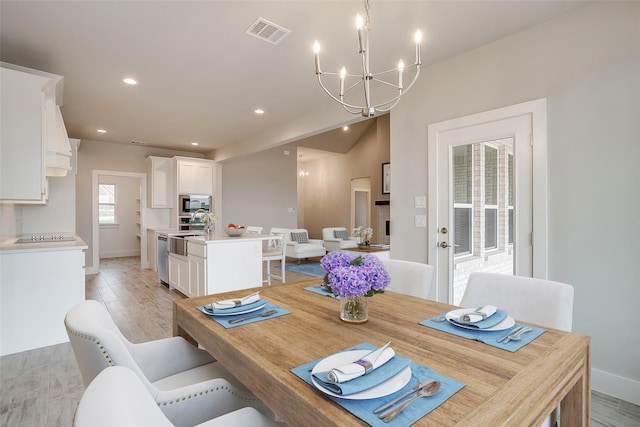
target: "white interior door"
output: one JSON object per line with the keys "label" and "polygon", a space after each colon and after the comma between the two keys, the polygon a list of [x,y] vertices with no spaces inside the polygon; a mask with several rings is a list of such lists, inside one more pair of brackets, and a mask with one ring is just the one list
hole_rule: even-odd
{"label": "white interior door", "polygon": [[[546,277],[546,167],[542,167],[537,182],[534,176],[534,105],[529,103],[435,124],[429,126],[429,191],[430,195],[429,226],[429,263],[436,267],[436,284],[432,298],[457,305],[463,294],[468,276],[472,271],[488,271],[534,277],[534,259],[538,261],[539,277]],[[534,225],[539,226],[542,249],[540,256],[534,257],[533,237]],[[543,206],[534,222],[534,202],[537,196]]]}

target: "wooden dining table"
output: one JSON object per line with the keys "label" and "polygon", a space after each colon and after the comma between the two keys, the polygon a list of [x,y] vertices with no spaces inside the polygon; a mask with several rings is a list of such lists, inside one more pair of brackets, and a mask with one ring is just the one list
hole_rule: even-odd
{"label": "wooden dining table", "polygon": [[[420,325],[418,322],[455,308],[454,306],[389,291],[368,298],[369,320],[362,324],[348,324],[339,319],[340,300],[310,292],[304,287],[320,285],[321,279],[304,281],[185,299],[174,302],[174,334],[182,336],[203,347],[290,426],[361,426],[365,423],[292,373],[291,369],[364,342],[379,346],[391,341],[395,352],[435,371],[464,383],[465,387],[413,425],[420,426],[538,426],[555,407],[560,403],[562,426],[588,426],[590,422],[590,337],[548,328],[541,336],[515,352],[511,352]],[[221,299],[241,297],[259,289],[261,298],[288,310],[290,314],[226,329],[196,308]]]}

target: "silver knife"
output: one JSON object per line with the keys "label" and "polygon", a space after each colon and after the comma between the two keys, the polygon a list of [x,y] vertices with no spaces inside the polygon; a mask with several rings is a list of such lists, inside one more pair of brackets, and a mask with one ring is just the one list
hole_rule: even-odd
{"label": "silver knife", "polygon": [[428,385],[435,380],[429,380],[417,385],[400,396],[393,400],[374,410],[373,413],[375,414],[385,410],[385,409],[389,408],[402,400],[406,398],[418,390]]}
{"label": "silver knife", "polygon": [[238,323],[246,320],[258,317],[265,317],[275,313],[278,310],[272,309],[262,313],[251,315],[236,319],[230,320],[229,323],[232,324]]}

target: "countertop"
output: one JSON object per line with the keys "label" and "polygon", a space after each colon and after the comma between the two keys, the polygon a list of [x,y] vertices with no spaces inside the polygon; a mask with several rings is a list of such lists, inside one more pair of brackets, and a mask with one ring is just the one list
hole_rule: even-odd
{"label": "countertop", "polygon": [[37,252],[46,251],[69,250],[84,250],[88,249],[88,246],[79,236],[75,235],[75,241],[62,241],[58,242],[54,241],[39,242],[33,243],[14,243],[20,238],[30,236],[17,236],[3,239],[0,243],[0,252],[5,253],[16,253]]}
{"label": "countertop", "polygon": [[273,239],[280,239],[283,237],[266,234],[262,234],[246,233],[241,236],[234,237],[228,236],[222,231],[217,231],[212,235],[202,235],[186,237],[189,243],[200,244],[206,244],[225,243],[241,241],[261,241]]}

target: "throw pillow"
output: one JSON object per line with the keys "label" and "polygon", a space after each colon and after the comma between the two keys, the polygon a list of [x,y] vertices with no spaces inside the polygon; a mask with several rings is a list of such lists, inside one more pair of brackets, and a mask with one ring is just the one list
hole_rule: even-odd
{"label": "throw pillow", "polygon": [[334,237],[343,240],[347,240],[348,238],[348,234],[346,230],[334,230]]}
{"label": "throw pillow", "polygon": [[308,239],[307,232],[291,232],[291,240],[298,243],[308,243]]}

